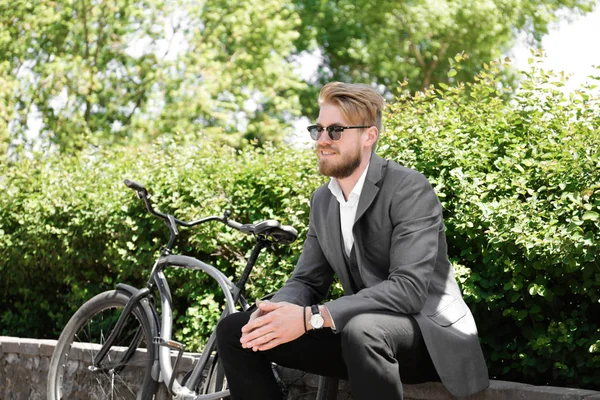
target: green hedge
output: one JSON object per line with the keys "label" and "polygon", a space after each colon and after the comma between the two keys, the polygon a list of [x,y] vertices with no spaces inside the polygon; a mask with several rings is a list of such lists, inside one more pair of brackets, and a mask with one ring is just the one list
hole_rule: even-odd
{"label": "green hedge", "polygon": [[600,274],[598,251],[600,247],[600,101],[598,91],[583,89],[566,96],[560,89],[564,78],[538,69],[528,73],[519,90],[509,102],[504,100],[495,78],[499,65],[493,64],[480,74],[475,85],[459,85],[399,99],[388,110],[388,130],[380,146],[382,154],[423,172],[433,184],[443,204],[449,244],[449,254],[455,265],[466,300],[474,312],[491,374],[502,379],[600,388]]}
{"label": "green hedge", "polygon": [[[397,99],[388,108],[386,132],[381,139],[379,153],[425,173],[435,187],[444,206],[450,254],[467,301],[475,316],[492,377],[535,383],[600,388],[600,274],[597,257],[600,240],[600,186],[600,100],[586,90],[567,96],[558,90],[560,79],[539,71],[532,72],[512,100],[505,101],[494,76],[497,65],[491,65],[473,85],[451,87]],[[326,179],[317,174],[313,152],[278,148],[232,150],[201,136],[196,143],[159,142],[144,148],[116,148],[86,151],[76,156],[36,156],[0,165],[0,248],[1,260],[0,334],[44,338],[57,336],[69,317],[85,299],[120,282],[143,286],[159,249],[169,234],[163,223],[148,215],[139,199],[121,183],[127,177],[146,184],[158,208],[185,220],[231,210],[234,218],[244,222],[273,217],[296,227],[302,238],[306,232],[310,193]],[[177,338],[198,349],[217,319],[219,296],[215,286],[201,273],[172,269],[168,272],[176,304]],[[178,251],[212,262],[232,277],[240,272],[252,246],[252,239],[216,223],[182,231]],[[250,299],[276,290],[290,273],[301,248],[301,239],[291,246],[277,246],[263,254],[249,284]],[[331,295],[340,295],[339,285]]]}
{"label": "green hedge", "polygon": [[[188,220],[210,215],[222,215],[225,210],[230,210],[234,219],[243,222],[274,218],[293,226],[305,235],[310,193],[324,180],[316,172],[314,163],[307,153],[287,149],[267,148],[241,152],[214,144],[205,138],[200,138],[200,144],[161,142],[145,148],[123,148],[87,152],[74,156],[42,156],[1,167],[0,188],[5,195],[0,197],[0,244],[1,262],[0,334],[42,338],[57,337],[69,317],[83,301],[101,291],[111,289],[118,281],[140,286],[144,285],[158,252],[168,238],[168,230],[162,222],[147,213],[141,201],[122,183],[125,177],[146,184],[158,209]],[[178,337],[197,349],[215,324],[219,298],[217,287],[202,273],[174,269],[169,271],[179,322]],[[251,238],[217,223],[209,223],[193,229],[182,229],[177,251],[211,262],[232,278],[241,272],[254,242]],[[250,298],[259,297],[281,286],[292,269],[302,244],[300,240],[290,246],[278,246],[264,252],[248,286]]]}

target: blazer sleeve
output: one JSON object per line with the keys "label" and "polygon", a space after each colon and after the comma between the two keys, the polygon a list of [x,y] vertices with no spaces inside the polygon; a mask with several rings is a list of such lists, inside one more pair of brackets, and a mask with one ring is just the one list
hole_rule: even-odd
{"label": "blazer sleeve", "polygon": [[[390,217],[392,221],[389,274],[386,280],[362,290],[356,294],[341,297],[325,304],[336,323],[336,327],[340,332],[349,320],[357,314],[381,311],[386,311],[404,314],[414,314],[420,312],[426,301],[429,283],[437,261],[440,234],[443,234],[443,222],[441,205],[432,187],[422,174],[416,172],[408,175],[399,181],[393,193],[390,208]],[[378,246],[375,242],[370,246]],[[369,269],[368,265],[363,267]]]}
{"label": "blazer sleeve", "polygon": [[[309,221],[309,227],[306,239],[304,243],[302,252],[292,275],[283,287],[273,295],[272,301],[285,301],[303,306],[320,303],[326,296],[333,279],[335,273],[327,261],[323,253],[315,232],[313,218],[315,214],[311,211]],[[314,195],[311,199],[311,209],[314,199]]]}

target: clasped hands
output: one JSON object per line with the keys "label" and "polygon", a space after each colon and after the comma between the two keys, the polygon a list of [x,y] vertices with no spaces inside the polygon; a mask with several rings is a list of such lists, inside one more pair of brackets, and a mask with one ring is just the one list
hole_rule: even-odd
{"label": "clasped hands", "polygon": [[260,301],[257,301],[257,309],[251,315],[248,323],[242,329],[242,335],[240,341],[243,348],[250,348],[254,351],[262,351],[271,349],[279,345],[292,341],[296,339],[305,333],[304,322],[305,314],[304,307],[299,306],[288,302],[280,302]]}

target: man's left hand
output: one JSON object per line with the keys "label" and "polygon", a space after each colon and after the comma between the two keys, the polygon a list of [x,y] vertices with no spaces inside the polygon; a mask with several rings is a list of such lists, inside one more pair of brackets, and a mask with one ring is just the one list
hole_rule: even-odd
{"label": "man's left hand", "polygon": [[279,302],[259,301],[256,306],[261,310],[262,315],[252,320],[242,328],[242,336],[240,340],[243,348],[251,348],[255,351],[262,351],[271,349],[281,344],[293,341],[305,333],[304,324],[305,312],[303,307],[293,304],[285,302]]}

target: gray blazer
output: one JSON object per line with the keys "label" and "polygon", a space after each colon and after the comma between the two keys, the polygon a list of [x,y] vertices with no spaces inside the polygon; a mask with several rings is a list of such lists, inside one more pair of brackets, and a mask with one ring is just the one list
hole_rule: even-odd
{"label": "gray blazer", "polygon": [[325,298],[336,273],[339,277],[346,295],[326,303],[338,331],[343,330],[348,321],[357,314],[379,311],[386,311],[413,315],[419,326],[436,369],[443,383],[453,396],[465,396],[480,391],[489,385],[488,373],[479,342],[475,321],[463,298],[455,280],[453,268],[448,259],[441,203],[424,175],[373,154],[361,195],[353,227],[354,248],[361,277],[366,287],[357,293],[352,293],[351,280],[344,260],[339,219],[339,203],[325,184],[317,189],[312,196],[309,228],[301,256],[290,279],[274,296],[273,301],[286,301],[300,305],[317,304]]}

